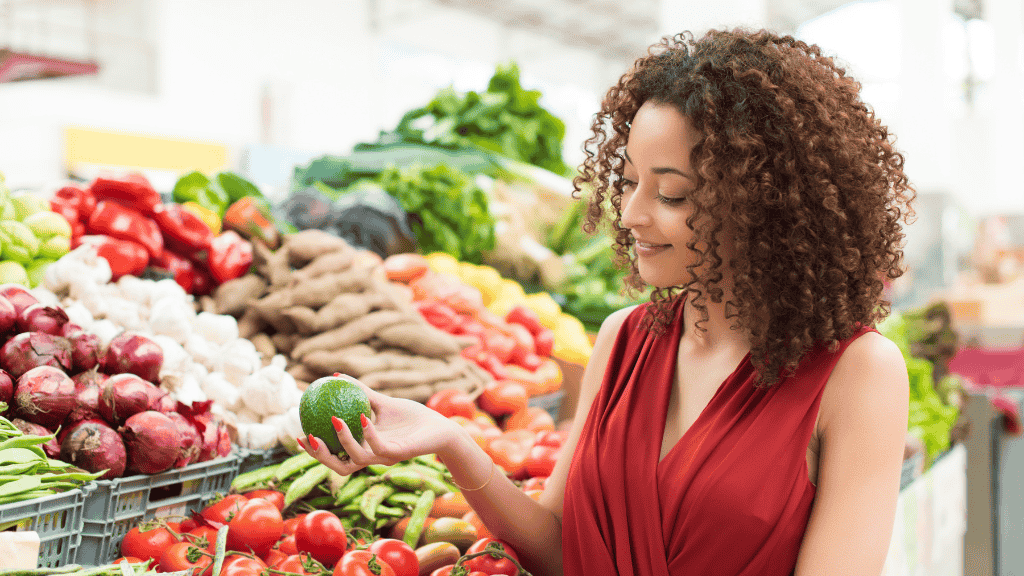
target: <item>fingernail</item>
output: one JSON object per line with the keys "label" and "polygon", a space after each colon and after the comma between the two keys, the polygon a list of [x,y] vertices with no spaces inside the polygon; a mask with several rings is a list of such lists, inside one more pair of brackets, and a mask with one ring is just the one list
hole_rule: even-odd
{"label": "fingernail", "polygon": [[369,422],[365,415],[365,414],[360,413],[360,419],[362,427],[367,427]]}
{"label": "fingernail", "polygon": [[331,421],[334,428],[338,433],[343,429],[343,424],[341,420],[336,416],[332,416]]}
{"label": "fingernail", "polygon": [[300,447],[302,447],[302,440],[300,437],[296,437],[296,440]]}
{"label": "fingernail", "polygon": [[308,437],[310,447],[314,450],[318,450],[319,446],[318,442],[315,437],[314,437],[310,434]]}
{"label": "fingernail", "polygon": [[340,372],[336,372],[332,375],[335,377],[340,377],[341,375],[341,373]]}

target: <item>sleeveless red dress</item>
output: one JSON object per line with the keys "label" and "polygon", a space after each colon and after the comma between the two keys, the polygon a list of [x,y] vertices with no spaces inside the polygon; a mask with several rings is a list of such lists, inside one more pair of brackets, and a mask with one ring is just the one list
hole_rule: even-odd
{"label": "sleeveless red dress", "polygon": [[824,386],[836,362],[849,343],[869,329],[862,329],[832,353],[820,345],[805,356],[795,374],[768,389],[755,388],[749,354],[721,385],[704,410],[660,463],[659,458],[682,325],[682,300],[675,305],[675,319],[658,338],[639,326],[647,305],[640,306],[627,318],[615,342],[604,381],[590,410],[570,468],[564,498],[562,533],[564,575],[602,575],[785,576],[792,575],[816,491],[808,477],[806,450],[812,434]]}

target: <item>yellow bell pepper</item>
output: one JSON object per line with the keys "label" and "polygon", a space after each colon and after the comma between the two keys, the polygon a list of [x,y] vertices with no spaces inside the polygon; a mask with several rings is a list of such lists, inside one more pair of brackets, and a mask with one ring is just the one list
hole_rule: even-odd
{"label": "yellow bell pepper", "polygon": [[222,221],[217,213],[193,201],[182,203],[183,208],[191,212],[201,219],[211,230],[215,236],[220,233],[222,226]]}
{"label": "yellow bell pepper", "polygon": [[559,317],[562,313],[561,308],[547,292],[539,292],[525,296],[523,304],[536,312],[542,325],[555,331]]}
{"label": "yellow bell pepper", "polygon": [[587,334],[584,326],[580,320],[570,315],[564,313],[559,315],[557,323],[553,329],[554,333],[554,347],[551,355],[565,361],[585,365],[591,355],[593,347]]}
{"label": "yellow bell pepper", "polygon": [[443,252],[435,252],[425,256],[432,270],[439,273],[457,275],[460,262],[455,257]]}

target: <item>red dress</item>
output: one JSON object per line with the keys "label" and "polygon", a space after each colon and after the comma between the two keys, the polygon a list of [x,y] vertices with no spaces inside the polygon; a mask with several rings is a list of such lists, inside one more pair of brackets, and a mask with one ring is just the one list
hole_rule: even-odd
{"label": "red dress", "polygon": [[815,486],[809,481],[805,454],[814,426],[824,385],[843,350],[866,329],[862,329],[832,353],[820,346],[808,353],[793,376],[768,389],[755,388],[749,354],[719,388],[699,417],[659,463],[659,457],[682,324],[682,304],[675,304],[675,321],[657,338],[639,327],[646,305],[638,307],[626,320],[613,347],[605,379],[590,410],[573,459],[565,491],[562,527],[564,573],[568,576],[599,575],[789,576],[793,572],[815,494]]}

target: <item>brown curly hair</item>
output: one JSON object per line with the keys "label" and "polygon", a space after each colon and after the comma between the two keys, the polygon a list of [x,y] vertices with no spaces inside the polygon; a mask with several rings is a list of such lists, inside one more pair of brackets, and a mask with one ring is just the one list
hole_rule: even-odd
{"label": "brown curly hair", "polygon": [[[749,331],[752,361],[760,386],[769,386],[794,372],[805,352],[822,343],[831,349],[861,326],[871,326],[889,313],[890,303],[882,299],[884,281],[902,276],[903,223],[914,214],[909,204],[916,194],[903,171],[904,157],[894,149],[889,132],[859,98],[860,85],[814,45],[763,30],[712,30],[698,40],[687,32],[662,40],[607,92],[584,147],[586,157],[574,182],[576,197],[589,188],[584,230],[593,234],[609,211],[618,262],[630,266],[626,289],[639,290],[644,286],[630,249],[634,241],[628,229],[621,227],[624,152],[632,120],[641,105],[648,101],[675,106],[703,134],[690,157],[698,178],[697,189],[688,199],[694,211],[687,223],[695,232],[688,248],[698,254],[686,285],[653,291],[645,322],[657,333],[671,320],[671,307],[677,295],[688,291],[702,318],[697,327],[708,320],[707,301],[722,302],[723,267],[730,266],[734,283],[729,315],[735,328]],[[725,263],[718,252],[725,222],[735,234],[735,260]]]}

